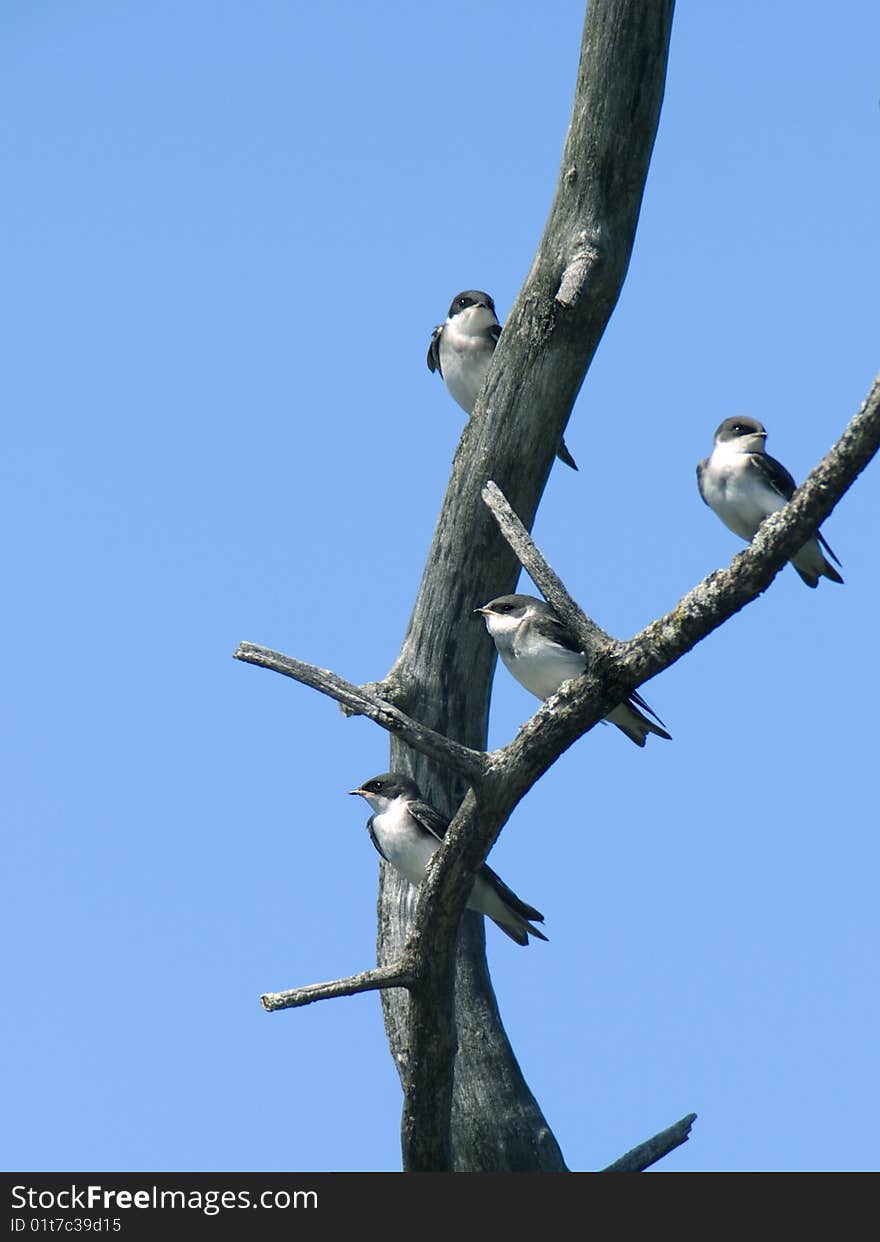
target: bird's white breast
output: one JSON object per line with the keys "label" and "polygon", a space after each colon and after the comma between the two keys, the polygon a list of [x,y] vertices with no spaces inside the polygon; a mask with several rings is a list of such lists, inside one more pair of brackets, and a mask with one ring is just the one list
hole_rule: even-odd
{"label": "bird's white breast", "polygon": [[372,825],[374,834],[386,859],[413,884],[419,885],[424,877],[425,868],[439,846],[438,840],[415,824],[409,815],[404,801],[395,798],[387,810],[373,816]]}
{"label": "bird's white breast", "polygon": [[767,484],[751,463],[750,455],[736,450],[732,444],[722,444],[715,447],[702,478],[703,495],[707,503],[728,528],[745,540],[751,540],[761,522],[771,513],[778,511],[785,503],[784,499]]}
{"label": "bird's white breast", "polygon": [[498,321],[486,307],[472,307],[454,316],[444,325],[439,344],[440,366],[444,382],[452,398],[470,415],[484,382],[494,351],[494,342],[487,334],[490,327]]}
{"label": "bird's white breast", "polygon": [[528,613],[525,617],[501,613],[486,614],[487,628],[492,636],[499,655],[508,670],[523,687],[539,698],[546,699],[555,694],[563,682],[582,673],[586,664],[585,656],[579,652],[572,651],[550,640],[536,630]]}
{"label": "bird's white breast", "polygon": [[564,681],[580,675],[584,669],[586,661],[582,653],[574,652],[552,643],[527,641],[508,653],[500,651],[501,658],[514,677],[531,693],[542,699],[547,699],[557,692]]}

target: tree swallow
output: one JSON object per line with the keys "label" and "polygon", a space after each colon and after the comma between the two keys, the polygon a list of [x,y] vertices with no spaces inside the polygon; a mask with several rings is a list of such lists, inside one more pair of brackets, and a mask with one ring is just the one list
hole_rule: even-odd
{"label": "tree swallow", "polygon": [[[556,693],[564,682],[583,673],[588,665],[587,656],[547,602],[521,593],[496,598],[475,611],[481,613],[501,659],[516,680],[537,697],[546,700]],[[671,740],[661,720],[637,692],[632,692],[625,703],[621,703],[605,718],[620,729],[638,746],[644,747],[649,733]],[[650,720],[642,712],[648,712],[655,720]]]}
{"label": "tree swallow", "polygon": [[[373,844],[381,856],[413,885],[419,885],[448,828],[449,820],[423,799],[418,786],[404,774],[388,772],[368,780],[349,793],[363,797],[374,812],[366,824]],[[529,934],[546,942],[547,938],[531,921],[542,922],[544,915],[518,898],[484,862],[476,874],[467,907],[489,917],[517,944],[524,946],[529,943]]]}
{"label": "tree swallow", "polygon": [[[783,465],[765,451],[766,429],[757,420],[744,416],[727,418],[716,430],[712,455],[697,465],[697,480],[701,497],[729,529],[747,541],[751,541],[764,519],[784,506],[796,490],[795,481]],[[841,563],[818,530],[790,560],[803,582],[814,589],[822,575],[838,584],[844,581],[823,553],[822,548],[837,565]]]}
{"label": "tree swallow", "polygon": [[[467,414],[471,414],[486,377],[496,345],[502,331],[491,295],[479,290],[469,290],[458,293],[451,303],[446,321],[434,329],[427,354],[427,364],[430,371],[439,373],[452,397]],[[557,457],[573,469],[579,469],[564,442],[560,440]]]}

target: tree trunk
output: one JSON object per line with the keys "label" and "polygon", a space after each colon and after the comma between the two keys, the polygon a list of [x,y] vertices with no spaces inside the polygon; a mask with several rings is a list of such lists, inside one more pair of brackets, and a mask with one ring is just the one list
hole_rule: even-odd
{"label": "tree trunk", "polygon": [[[385,697],[436,732],[484,750],[495,653],[472,609],[514,589],[520,567],[480,495],[486,480],[495,479],[527,527],[531,526],[557,447],[587,369],[619,295],[628,266],[662,100],[673,7],[672,0],[591,0],[586,16],[573,110],[553,203],[537,256],[503,331],[485,387],[459,445],[429,556],[400,656],[382,686]],[[451,1105],[451,1139],[421,1158],[429,1167],[476,1171],[565,1170],[561,1151],[523,1077],[503,1029],[486,962],[482,918],[466,912],[456,952],[454,1017],[445,1031],[442,1020],[429,1038],[452,1041],[455,1052],[452,1084],[437,1083],[437,1109]],[[378,959],[383,965],[399,958],[412,923],[417,891],[383,863],[379,900]],[[413,774],[427,799],[451,817],[467,790],[461,779],[392,737],[390,768]],[[406,1092],[411,1082],[415,995],[401,988],[381,992],[389,1043]],[[404,1163],[406,1168],[427,1167],[411,1153],[404,1123]]]}

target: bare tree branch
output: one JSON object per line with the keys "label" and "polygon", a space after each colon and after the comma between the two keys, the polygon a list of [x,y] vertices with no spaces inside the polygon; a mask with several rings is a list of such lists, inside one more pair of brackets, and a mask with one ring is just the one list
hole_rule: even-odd
{"label": "bare tree branch", "polygon": [[349,977],[324,983],[319,983],[280,992],[264,994],[261,998],[261,1006],[268,1012],[300,1007],[322,1000],[354,995],[359,993],[393,987],[412,988],[417,978],[409,962],[402,962],[397,965],[371,969]]}
{"label": "bare tree branch", "polygon": [[[562,753],[559,744],[566,737],[569,745],[599,718],[593,706],[594,687],[589,679],[611,689],[611,695],[603,693],[602,702],[618,703],[627,693],[671,666],[710,633],[762,593],[790,558],[829,514],[880,447],[880,375],[837,442],[813,470],[785,507],[764,522],[750,545],[734,557],[729,567],[715,571],[691,590],[671,610],[628,641],[614,640],[582,611],[523,526],[496,483],[488,482],[482,494],[512,550],[548,600],[590,653],[591,665],[576,686],[553,700],[554,728],[545,727],[547,717],[538,711],[514,742],[489,756],[492,768],[513,777],[517,761],[514,750],[547,749],[547,761],[542,771]],[[573,711],[569,725],[564,725],[560,699]]]}
{"label": "bare tree branch", "polygon": [[688,1140],[692,1126],[698,1114],[691,1113],[667,1129],[631,1150],[601,1171],[606,1173],[639,1172],[643,1171],[673,1150]]}
{"label": "bare tree branch", "polygon": [[612,641],[611,636],[584,613],[538,548],[497,484],[489,480],[482,491],[482,497],[498,523],[500,531],[516,556],[561,619],[582,643],[585,649],[597,650]]}
{"label": "bare tree branch", "polygon": [[470,781],[479,780],[485,757],[479,752],[450,740],[409,717],[393,704],[376,696],[367,689],[348,682],[336,674],[267,648],[243,641],[234,654],[235,659],[283,674],[332,698],[349,709],[349,714],[366,716],[386,730],[400,737],[416,750],[438,761]]}
{"label": "bare tree branch", "polygon": [[[583,675],[567,684],[526,722],[509,744],[491,753],[481,786],[481,801],[492,800],[501,822],[485,830],[490,844],[519,800],[562,753],[633,690],[672,665],[712,631],[763,592],[793,552],[797,550],[833,508],[880,446],[880,381],[875,381],[865,401],[838,441],[799,488],[789,504],[763,524],[753,542],[724,569],[716,571],[685,595],[675,608],[627,642],[607,638],[590,650],[590,661]],[[532,541],[519,530],[514,537],[525,566],[555,607],[568,606],[569,595],[558,590],[559,580]],[[515,530],[517,525],[496,488],[491,494],[493,509],[505,513],[505,529]],[[590,635],[593,624],[587,617],[588,628],[578,633]]]}

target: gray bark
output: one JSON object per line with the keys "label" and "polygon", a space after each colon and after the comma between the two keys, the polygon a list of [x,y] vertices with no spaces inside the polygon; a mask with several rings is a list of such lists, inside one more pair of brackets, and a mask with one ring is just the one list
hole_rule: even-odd
{"label": "gray bark", "polygon": [[[585,22],[574,104],[554,201],[531,271],[505,325],[484,391],[462,436],[402,652],[384,685],[385,697],[435,731],[477,749],[485,747],[494,650],[471,615],[475,606],[513,589],[520,567],[480,497],[486,479],[496,480],[524,522],[530,527],[572,405],[617,299],[628,266],[662,100],[673,7],[672,0],[591,0]],[[420,1000],[403,990],[382,992],[388,1039],[405,1088],[438,1041],[456,1045],[454,1082],[431,1080],[431,1109],[403,1109],[404,1166],[410,1169],[563,1170],[560,1150],[524,1081],[501,1024],[486,965],[482,931],[475,916],[466,915],[455,967],[455,1024],[449,997],[443,1006],[437,990]],[[411,927],[416,893],[386,866],[380,883],[378,951],[380,965],[399,958]],[[462,780],[395,739],[391,746],[391,768],[412,773],[428,799],[451,816],[466,790]],[[452,1097],[451,1138],[441,1119]],[[418,1088],[407,1091],[408,1105],[419,1099]],[[436,965],[441,977],[453,967],[445,961]]]}

